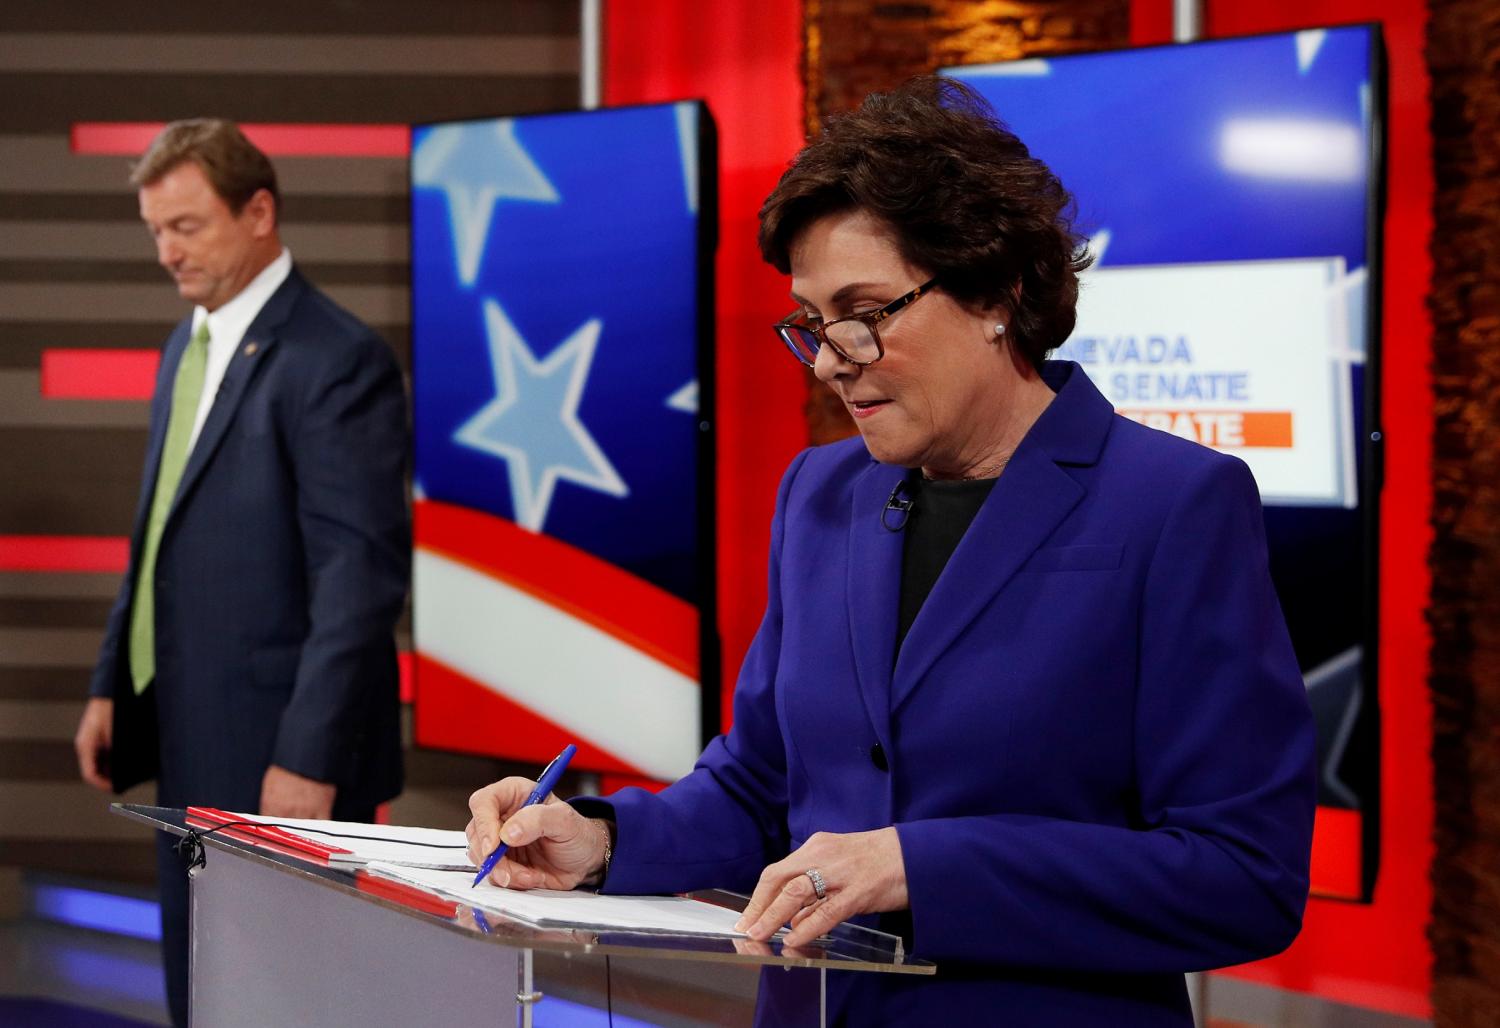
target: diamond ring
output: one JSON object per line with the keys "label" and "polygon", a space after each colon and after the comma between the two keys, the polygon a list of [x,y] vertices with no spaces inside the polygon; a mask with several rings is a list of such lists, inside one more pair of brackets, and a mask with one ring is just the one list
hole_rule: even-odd
{"label": "diamond ring", "polygon": [[815,893],[816,899],[821,900],[826,897],[826,884],[824,879],[820,872],[816,869],[808,869],[804,873],[812,883]]}

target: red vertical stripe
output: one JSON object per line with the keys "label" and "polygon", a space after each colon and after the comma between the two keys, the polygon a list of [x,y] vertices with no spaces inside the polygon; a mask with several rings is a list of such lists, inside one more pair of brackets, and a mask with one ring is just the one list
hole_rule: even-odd
{"label": "red vertical stripe", "polygon": [[412,702],[413,694],[413,654],[409,651],[403,651],[398,654],[399,684],[399,701],[406,705]]}
{"label": "red vertical stripe", "polygon": [[802,5],[796,2],[683,4],[677,0],[638,0],[604,5],[604,97],[606,104],[657,103],[699,96],[706,100],[719,128],[721,240],[716,256],[718,597],[722,650],[723,723],[730,722],[733,682],[765,607],[769,531],[778,481],[787,464],[808,441],[802,410],[807,390],[802,371],[777,348],[769,327],[786,313],[788,281],[763,262],[756,247],[757,211],[802,142],[802,86],[798,64],[802,46]]}
{"label": "red vertical stripe", "polygon": [[1173,14],[1173,3],[1169,0],[1134,0],[1130,5],[1129,31],[1131,44],[1139,46],[1159,44],[1172,42],[1174,37]]}
{"label": "red vertical stripe", "polygon": [[46,398],[149,400],[153,391],[161,353],[155,349],[48,349],[43,351],[41,361],[40,392]]}
{"label": "red vertical stripe", "polygon": [[1430,365],[1432,324],[1425,301],[1431,270],[1433,172],[1428,69],[1423,57],[1428,5],[1390,0],[1269,0],[1256,4],[1214,0],[1205,6],[1208,36],[1219,37],[1347,23],[1378,22],[1388,52],[1387,194],[1383,228],[1385,263],[1381,284],[1383,361],[1382,402],[1387,443],[1380,546],[1379,700],[1382,711],[1380,872],[1372,904],[1312,900],[1299,937],[1284,954],[1225,973],[1423,1020],[1431,1018],[1431,954],[1425,932],[1433,896],[1429,877],[1434,819],[1431,758],[1431,715],[1427,690],[1430,642],[1423,611],[1431,586],[1426,559],[1431,536],[1433,398]]}
{"label": "red vertical stripe", "polygon": [[[240,125],[247,137],[269,156],[406,157],[409,152],[409,127],[403,124],[311,124],[262,123]],[[72,152],[83,155],[140,155],[160,131],[164,123],[83,122],[72,125],[70,136]]]}

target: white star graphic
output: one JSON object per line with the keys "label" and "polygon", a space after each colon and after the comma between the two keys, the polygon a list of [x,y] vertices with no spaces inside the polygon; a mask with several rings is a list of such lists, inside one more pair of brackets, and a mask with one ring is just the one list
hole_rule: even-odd
{"label": "white star graphic", "polygon": [[677,132],[679,153],[683,175],[685,195],[689,212],[696,215],[699,207],[698,154],[698,105],[692,102],[679,102],[674,107],[674,119]]}
{"label": "white star graphic", "polygon": [[665,405],[670,409],[695,415],[698,411],[698,381],[694,379],[689,381],[675,391],[666,399]]}
{"label": "white star graphic", "polygon": [[1327,37],[1327,30],[1307,30],[1296,33],[1294,39],[1299,73],[1306,75],[1314,62]]}
{"label": "white star graphic", "polygon": [[492,122],[442,125],[431,129],[413,153],[412,180],[415,187],[441,189],[446,195],[460,281],[465,285],[473,285],[477,277],[495,205],[501,198],[558,203],[558,193],[516,138],[513,118]]}
{"label": "white star graphic", "polygon": [[1094,264],[1090,267],[1099,267],[1103,262],[1105,253],[1112,240],[1112,231],[1107,228],[1099,228],[1088,241],[1087,248],[1094,258]]}
{"label": "white star graphic", "polygon": [[454,441],[505,460],[517,523],[532,531],[542,531],[557,480],[564,479],[617,498],[628,495],[629,489],[576,414],[603,322],[596,318],[584,323],[543,361],[538,361],[497,301],[486,299],[484,310],[496,397],[467,420],[454,434]]}

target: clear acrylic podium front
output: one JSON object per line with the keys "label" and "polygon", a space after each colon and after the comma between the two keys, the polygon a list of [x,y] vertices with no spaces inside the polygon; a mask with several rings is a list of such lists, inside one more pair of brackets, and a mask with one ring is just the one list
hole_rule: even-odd
{"label": "clear acrylic podium front", "polygon": [[[903,954],[900,938],[846,924],[815,945],[784,953],[780,943],[710,937],[537,929],[362,870],[337,869],[218,832],[204,837],[205,863],[191,879],[191,1019],[195,1026],[286,1024],[372,1028],[387,1025],[449,1024],[466,1026],[637,1025],[751,1025],[762,968],[797,978],[791,992],[804,997],[791,1024],[826,1024],[823,1000],[826,970],[931,975],[935,966]],[[198,825],[177,809],[115,803],[113,812],[180,837]],[[739,907],[744,898],[717,892],[699,898]]]}

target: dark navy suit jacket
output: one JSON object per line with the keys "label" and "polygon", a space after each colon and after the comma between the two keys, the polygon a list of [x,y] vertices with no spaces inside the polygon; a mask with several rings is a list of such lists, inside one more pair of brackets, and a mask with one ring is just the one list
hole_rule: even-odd
{"label": "dark navy suit jacket", "polygon": [[1258,489],[1243,462],[1121,418],[1075,364],[1050,362],[1045,376],[1058,395],[1018,448],[896,652],[902,537],[882,527],[881,512],[904,469],[874,463],[858,439],[812,450],[797,457],[782,482],[772,534],[769,605],[736,687],[733,731],[711,743],[690,775],[657,795],[630,789],[610,798],[619,831],[605,890],[629,894],[717,887],[751,890],[761,869],[818,833],[897,827],[909,890],[911,951],[940,965],[937,980],[846,972],[830,974],[830,1017],[853,1024],[1191,1024],[1182,973],[1260,958],[1284,948],[1298,932],[1305,902],[1315,793],[1313,726],[1303,684],[1269,577]]}
{"label": "dark navy suit jacket", "polygon": [[192,451],[162,535],[155,575],[157,670],[155,683],[141,699],[133,696],[128,659],[130,610],[145,522],[149,511],[177,366],[189,339],[190,321],[180,323],[166,343],[151,408],[147,463],[133,532],[130,568],[108,623],[90,694],[116,699],[111,771],[117,790],[157,776],[164,805],[205,804],[249,812],[258,809],[261,778],[270,763],[338,786],[340,809],[367,808],[399,793],[402,781],[397,668],[393,635],[409,579],[409,519],[404,492],[407,422],[402,378],[390,350],[371,330],[315,289],[294,269],[251,324],[233,358]]}

